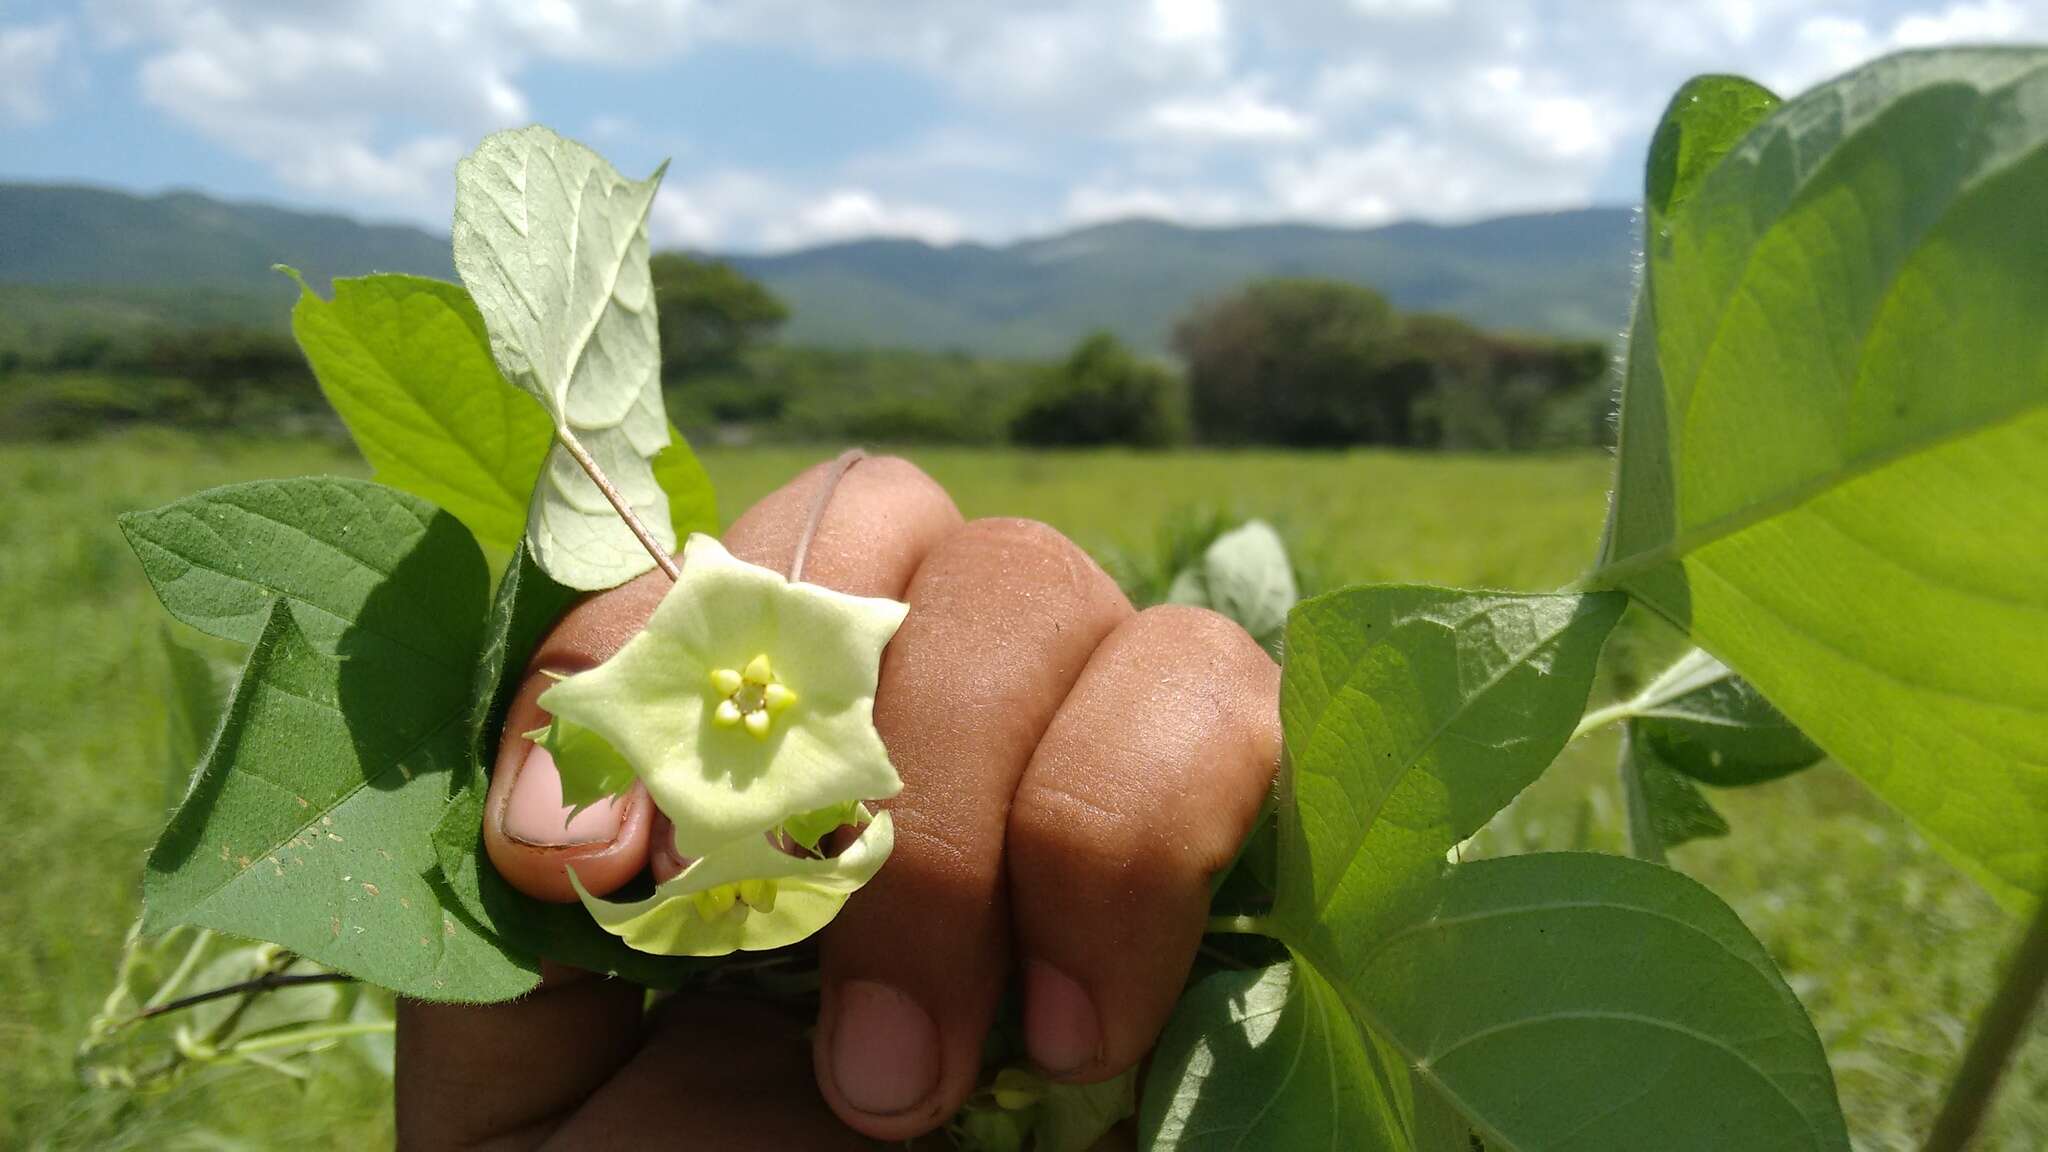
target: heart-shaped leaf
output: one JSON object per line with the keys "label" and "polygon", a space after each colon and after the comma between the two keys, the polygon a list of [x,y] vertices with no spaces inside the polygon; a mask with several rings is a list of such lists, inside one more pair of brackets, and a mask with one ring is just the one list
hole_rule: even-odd
{"label": "heart-shaped leaf", "polygon": [[440,881],[431,833],[467,754],[470,668],[478,648],[487,576],[477,545],[454,519],[413,497],[364,482],[313,478],[223,488],[122,520],[162,601],[179,617],[229,639],[243,637],[253,608],[267,604],[266,618],[200,771],[150,856],[144,884],[145,932],[184,922],[275,942],[313,960],[415,997],[439,1000],[502,1000],[532,987],[533,965],[509,956],[462,912]]}
{"label": "heart-shaped leaf", "polygon": [[2048,346],[2038,335],[2048,300],[2048,160],[2048,51],[1972,49],[1904,54],[1872,64],[1785,104],[1724,156],[1650,237],[1648,288],[1630,348],[1617,491],[1598,584],[1626,589],[1734,667],[1829,753],[1908,815],[2000,898],[2016,904],[2048,882],[2048,664],[2039,653],[2048,618]]}

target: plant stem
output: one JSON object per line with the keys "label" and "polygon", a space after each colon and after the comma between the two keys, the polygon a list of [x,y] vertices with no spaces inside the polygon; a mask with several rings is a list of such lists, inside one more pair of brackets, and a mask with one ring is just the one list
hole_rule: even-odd
{"label": "plant stem", "polygon": [[1240,915],[1212,916],[1207,923],[1206,932],[1210,934],[1255,935],[1272,936],[1267,917]]}
{"label": "plant stem", "polygon": [[2041,998],[2044,984],[2048,984],[2048,899],[2041,899],[1992,999],[1979,1020],[1924,1147],[1924,1152],[1961,1152],[1969,1146],[1989,1108],[1999,1082]]}
{"label": "plant stem", "polygon": [[1651,817],[1643,782],[1640,762],[1634,754],[1631,732],[1625,727],[1621,732],[1618,768],[1627,827],[1629,852],[1635,858],[1661,864],[1666,862],[1665,850]]}
{"label": "plant stem", "polygon": [[124,1027],[165,1014],[238,994],[263,992],[279,988],[311,984],[353,982],[354,978],[338,972],[300,974],[268,973],[249,980],[204,991],[148,1007],[119,1025]]}
{"label": "plant stem", "polygon": [[207,929],[196,929],[193,941],[182,957],[179,964],[143,1007],[141,1019],[162,1010],[160,1006],[175,996],[196,969],[212,937],[212,932]]}
{"label": "plant stem", "polygon": [[834,492],[848,470],[866,456],[865,452],[857,447],[844,452],[833,461],[822,478],[809,510],[804,529],[797,542],[788,573],[788,579],[793,583],[801,581],[807,555]]}
{"label": "plant stem", "polygon": [[673,581],[679,579],[680,571],[672,556],[653,536],[626,499],[615,487],[594,459],[566,427],[557,427],[557,439],[594,483],[657,565]]}
{"label": "plant stem", "polygon": [[1635,701],[1620,702],[1586,713],[1573,731],[1568,742],[1574,742],[1587,735],[1611,724],[1628,718],[1634,714]]}
{"label": "plant stem", "polygon": [[233,1056],[320,1043],[325,1041],[359,1036],[391,1034],[395,1025],[389,1021],[365,1021],[316,1026],[260,1036],[234,1044],[221,1051],[222,1056]]}

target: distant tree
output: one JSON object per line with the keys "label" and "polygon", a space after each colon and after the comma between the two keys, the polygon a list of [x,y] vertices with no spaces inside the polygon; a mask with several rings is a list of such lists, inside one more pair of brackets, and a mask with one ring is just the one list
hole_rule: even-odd
{"label": "distant tree", "polygon": [[1399,380],[1385,382],[1396,391],[1381,393],[1375,376],[1399,330],[1393,310],[1380,294],[1356,285],[1310,279],[1271,279],[1253,282],[1234,295],[1200,307],[1177,326],[1172,344],[1185,360],[1194,425],[1204,439],[1221,442],[1264,442],[1309,445],[1406,442],[1411,398]]}
{"label": "distant tree", "polygon": [[1458,450],[1510,450],[1605,443],[1607,433],[1605,386],[1609,352],[1602,343],[1485,332],[1454,318],[1432,314],[1405,317],[1401,335],[1383,371],[1418,389],[1415,417],[1415,444]]}
{"label": "distant tree", "polygon": [[1170,370],[1138,358],[1112,334],[1101,330],[1084,339],[1064,362],[1046,372],[1010,421],[1010,438],[1017,443],[1041,446],[1121,444],[1158,448],[1186,439],[1186,420],[1181,383]]}
{"label": "distant tree", "polygon": [[771,338],[788,317],[787,305],[764,286],[722,262],[702,260],[678,253],[664,253],[653,256],[649,266],[658,310],[664,379],[672,381],[699,374],[725,371],[735,367],[749,348]]}
{"label": "distant tree", "polygon": [[155,377],[182,380],[193,392],[193,404],[179,416],[185,422],[225,425],[258,422],[293,413],[318,413],[325,407],[299,347],[283,333],[231,327],[162,330],[151,339],[144,357],[144,369]]}

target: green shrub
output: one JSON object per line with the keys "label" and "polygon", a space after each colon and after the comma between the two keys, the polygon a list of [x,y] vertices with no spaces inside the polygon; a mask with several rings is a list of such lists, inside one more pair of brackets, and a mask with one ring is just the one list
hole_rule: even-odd
{"label": "green shrub", "polygon": [[1142,447],[1162,447],[1182,442],[1188,437],[1184,393],[1177,377],[1164,367],[1140,360],[1109,332],[1098,332],[1085,339],[1064,363],[1044,374],[1008,425],[1012,442],[1040,447],[1121,444]]}

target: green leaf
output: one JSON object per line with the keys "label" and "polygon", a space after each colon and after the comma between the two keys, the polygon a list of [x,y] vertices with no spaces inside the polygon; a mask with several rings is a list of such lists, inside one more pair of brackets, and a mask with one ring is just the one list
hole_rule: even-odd
{"label": "green leaf", "polygon": [[1289,619],[1281,707],[1289,764],[1280,811],[1281,865],[1276,916],[1296,939],[1343,938],[1346,947],[1363,947],[1372,926],[1426,895],[1449,850],[1473,833],[1545,768],[1567,742],[1584,707],[1601,645],[1626,604],[1624,597],[1482,593],[1414,586],[1355,588],[1304,601]]}
{"label": "green leaf", "polygon": [[1847,1152],[1849,1145],[1824,1051],[1799,1002],[1736,915],[1700,885],[1667,868],[1612,856],[1540,854],[1467,864],[1450,871],[1427,914],[1377,938],[1353,958],[1324,967],[1355,1017],[1399,1047],[1415,1069],[1479,1128],[1489,1148],[1582,1152],[1653,1148],[1663,1152]]}
{"label": "green leaf", "polygon": [[583,726],[554,717],[547,726],[523,735],[549,751],[560,770],[562,802],[577,813],[603,799],[624,794],[636,779],[632,766],[598,735]]}
{"label": "green leaf", "polygon": [[1731,829],[1725,820],[1689,778],[1676,771],[1649,747],[1639,727],[1632,726],[1626,753],[1633,758],[1632,771],[1636,773],[1652,832],[1661,848],[1671,848],[1693,840],[1726,836]]}
{"label": "green leaf", "polygon": [[1724,787],[1748,785],[1775,779],[1815,763],[1824,754],[1750,685],[1709,654],[1695,648],[1672,665],[1629,704],[1633,736],[1667,767],[1706,782]]}
{"label": "green leaf", "polygon": [[724,528],[718,513],[713,482],[682,433],[671,424],[669,428],[670,446],[654,458],[653,469],[656,481],[667,496],[672,524],[678,540],[695,533],[718,534]]}
{"label": "green leaf", "polygon": [[540,401],[555,425],[559,443],[550,451],[529,510],[526,534],[542,567],[563,584],[588,589],[611,587],[653,566],[649,557],[572,454],[572,445],[586,451],[663,547],[672,550],[676,539],[665,494],[648,462],[670,439],[660,391],[659,339],[645,222],[661,173],[639,182],[625,180],[597,154],[542,127],[494,133],[458,165],[453,242],[455,264],[488,328],[491,351],[505,378]]}
{"label": "green leaf", "polygon": [[431,877],[436,863],[430,833],[446,799],[448,773],[464,753],[465,678],[370,645],[339,656],[319,651],[301,631],[290,606],[279,601],[256,644],[207,761],[149,858],[144,884],[145,932],[185,922],[275,942],[320,963],[415,997],[437,1000],[507,999],[531,987],[536,978],[444,902]]}
{"label": "green leaf", "polygon": [[1407,1152],[1408,1080],[1402,1060],[1375,1043],[1355,1025],[1337,993],[1311,967],[1290,962],[1259,969],[1220,972],[1204,980],[1183,996],[1154,1050],[1140,1104],[1140,1146],[1153,1150],[1342,1148]]}
{"label": "green leaf", "polygon": [[503,998],[533,982],[459,915],[443,913],[429,834],[449,791],[445,773],[462,764],[469,688],[488,576],[478,547],[457,521],[415,497],[361,481],[306,478],[222,487],[121,521],[159,597],[175,616],[212,634],[255,644],[200,771],[151,855],[144,885],[146,931],[182,921],[277,942],[321,963],[412,995],[436,999]]}
{"label": "green leaf", "polygon": [[602,930],[580,905],[544,903],[523,895],[504,882],[490,862],[482,843],[482,828],[489,777],[507,711],[538,641],[577,597],[577,592],[550,579],[522,547],[514,556],[494,598],[486,640],[472,682],[469,728],[470,754],[458,788],[433,828],[432,843],[448,891],[468,917],[483,925],[506,946],[520,954],[626,978],[653,987],[676,987],[700,961],[647,955]]}
{"label": "green leaf", "polygon": [[1300,596],[1284,544],[1276,531],[1264,521],[1254,520],[1216,538],[1204,552],[1201,563],[1178,574],[1168,592],[1168,602],[1199,604],[1229,617],[1269,649],[1277,646],[1289,612]]}
{"label": "green leaf", "polygon": [[510,704],[538,643],[578,598],[580,593],[549,578],[522,543],[516,548],[493,596],[483,641],[472,671],[469,718],[470,760],[460,778],[462,786],[485,777],[492,765]]}
{"label": "green leaf", "polygon": [[[1698,76],[1681,88],[1667,107],[1653,137],[1646,172],[1645,227],[1651,237],[1667,235],[1669,217],[1689,200],[1701,181],[1741,139],[1781,103],[1773,93],[1737,76]],[[1617,443],[1618,466],[1634,478],[1638,521],[1655,508],[1669,508],[1671,480],[1662,385],[1655,356],[1629,356],[1626,366]],[[1639,286],[1626,343],[1630,349],[1652,346],[1656,331],[1654,298],[1646,282]],[[1615,518],[1613,506],[1603,533],[1602,555],[1611,554],[1617,528],[1651,536],[1670,531],[1668,522],[1633,522],[1625,527]]]}
{"label": "green leaf", "polygon": [[1091,1152],[1112,1128],[1135,1112],[1136,1069],[1132,1068],[1109,1080],[1088,1084],[1049,1083],[1037,1107],[1032,1130],[1032,1152]]}
{"label": "green leaf", "polygon": [[1626,589],[1734,667],[1822,747],[1908,815],[2003,900],[2015,904],[2048,880],[2048,667],[2037,639],[2048,631],[2048,363],[2038,320],[2048,309],[2048,129],[2048,51],[1976,49],[1904,54],[1875,63],[1788,103],[1730,151],[1650,240],[1647,308],[1631,345],[1616,500],[1598,584]]}
{"label": "green leaf", "polygon": [[168,685],[165,694],[165,804],[173,809],[186,791],[226,711],[238,669],[225,660],[180,641],[166,625],[161,635]]}
{"label": "green leaf", "polygon": [[1783,102],[1774,93],[1752,81],[1737,76],[1704,75],[1685,83],[1667,106],[1651,142],[1647,166],[1645,207],[1651,231],[1659,230],[1663,220],[1687,202],[1702,180],[1741,139]]}
{"label": "green leaf", "polygon": [[367,482],[325,476],[239,484],[205,491],[153,510],[124,514],[119,521],[160,600],[173,616],[201,631],[247,645],[259,640],[278,598],[290,605],[299,629],[318,651],[334,653],[347,631],[350,655],[372,650],[380,660],[415,660],[423,669],[460,669],[465,677],[476,650],[487,571],[475,544],[459,523],[425,502]]}
{"label": "green leaf", "polygon": [[1483,1143],[1474,1131],[1471,1123],[1447,1100],[1434,1084],[1418,1075],[1411,1069],[1408,1076],[1413,1109],[1413,1152],[1486,1152]]}
{"label": "green leaf", "polygon": [[[509,552],[525,530],[529,500],[555,436],[547,414],[503,378],[494,362],[483,318],[462,286],[414,276],[382,274],[334,281],[334,300],[325,302],[305,284],[293,314],[293,330],[324,392],[382,482],[430,499],[462,520],[485,546]],[[676,531],[716,531],[719,527],[710,480],[682,435],[669,425],[669,444],[653,461],[654,479],[667,495]]]}
{"label": "green leaf", "polygon": [[415,276],[385,274],[334,280],[332,301],[324,301],[305,283],[292,315],[292,329],[330,404],[343,419],[379,481],[429,499],[457,517],[488,547],[510,551],[524,531],[528,498],[554,434],[546,414],[503,379],[493,361],[482,318],[461,286]]}

